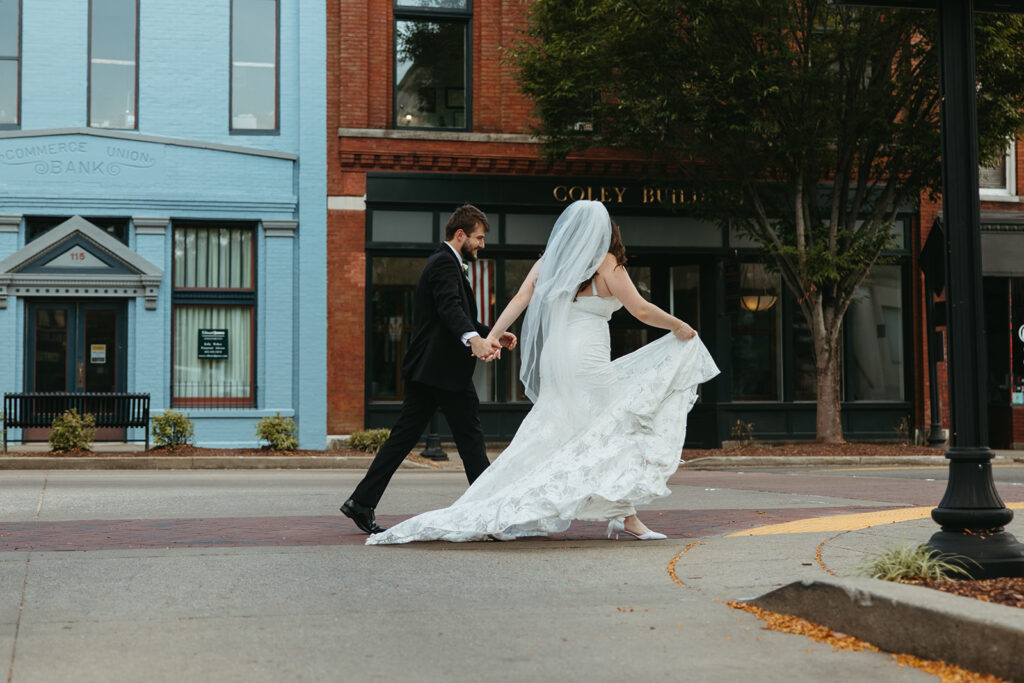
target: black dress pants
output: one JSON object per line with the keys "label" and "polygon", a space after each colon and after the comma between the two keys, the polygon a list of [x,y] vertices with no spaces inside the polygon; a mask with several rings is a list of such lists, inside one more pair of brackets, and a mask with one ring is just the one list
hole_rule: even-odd
{"label": "black dress pants", "polygon": [[358,503],[372,508],[376,507],[395,471],[420,440],[431,418],[438,409],[444,414],[451,430],[468,479],[471,484],[488,466],[483,433],[478,415],[479,399],[471,385],[464,391],[447,391],[421,383],[409,381],[406,385],[406,395],[398,418],[387,441],[380,447],[365,476],[350,496]]}

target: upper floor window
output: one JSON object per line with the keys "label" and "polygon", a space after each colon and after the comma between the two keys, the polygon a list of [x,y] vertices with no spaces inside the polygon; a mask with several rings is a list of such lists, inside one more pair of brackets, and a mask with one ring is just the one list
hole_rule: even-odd
{"label": "upper floor window", "polygon": [[19,111],[20,107],[20,0],[0,0],[0,127],[14,127],[20,123]]}
{"label": "upper floor window", "polygon": [[278,130],[278,0],[232,0],[231,25],[231,129],[235,131]]}
{"label": "upper floor window", "polygon": [[91,0],[90,7],[89,76],[89,126],[120,129],[137,129],[137,96],[138,0]]}
{"label": "upper floor window", "polygon": [[982,199],[1016,198],[1017,194],[1016,188],[1015,165],[1015,143],[1011,143],[1006,152],[996,163],[990,166],[979,167],[979,192]]}
{"label": "upper floor window", "polygon": [[394,107],[396,127],[470,129],[470,116],[469,67],[471,4],[469,0],[395,0],[395,68]]}

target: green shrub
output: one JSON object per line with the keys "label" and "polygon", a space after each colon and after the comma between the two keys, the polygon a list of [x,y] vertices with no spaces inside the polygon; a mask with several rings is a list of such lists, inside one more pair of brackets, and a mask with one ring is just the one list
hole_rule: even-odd
{"label": "green shrub", "polygon": [[293,450],[298,447],[297,430],[297,425],[291,417],[283,417],[278,413],[273,417],[263,417],[257,425],[255,435],[259,437],[261,441],[266,441],[272,450]]}
{"label": "green shrub", "polygon": [[376,452],[380,447],[390,436],[390,430],[385,428],[356,431],[347,439],[347,444],[349,448],[370,452]]}
{"label": "green shrub", "polygon": [[172,447],[191,444],[194,437],[194,423],[183,413],[173,410],[166,410],[162,414],[152,417],[153,428],[152,430],[154,443],[158,446],[167,447]]}
{"label": "green shrub", "polygon": [[53,420],[49,437],[49,443],[52,451],[83,450],[89,450],[96,433],[94,416],[89,414],[81,415],[73,408],[65,412]]}
{"label": "green shrub", "polygon": [[964,561],[974,562],[966,557],[939,553],[932,547],[926,544],[916,545],[896,545],[888,547],[881,553],[870,558],[858,568],[858,573],[867,577],[899,582],[906,582],[922,579],[944,580],[957,573],[970,579],[970,574],[960,563]]}

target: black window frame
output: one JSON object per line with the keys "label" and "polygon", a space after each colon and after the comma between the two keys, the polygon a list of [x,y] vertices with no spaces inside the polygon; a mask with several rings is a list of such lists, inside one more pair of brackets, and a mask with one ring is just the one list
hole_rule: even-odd
{"label": "black window frame", "polygon": [[[251,232],[251,288],[213,288],[175,287],[177,261],[172,254],[171,260],[170,363],[170,407],[175,408],[204,409],[254,409],[258,407],[258,312],[259,293],[258,288],[258,222],[248,221],[205,219],[172,219],[170,223],[172,249],[176,239],[176,230],[193,228],[212,229],[220,228],[247,229]],[[176,309],[180,306],[242,306],[250,308],[250,398],[180,396],[176,395],[175,368]]]}
{"label": "black window frame", "polygon": [[233,124],[234,118],[233,101],[234,85],[234,17],[236,0],[231,0],[229,6],[229,28],[228,63],[229,74],[228,85],[228,135],[280,135],[281,125],[280,92],[281,48],[281,0],[275,0],[275,24],[274,31],[275,35],[274,54],[274,128],[235,128]]}
{"label": "black window frame", "polygon": [[140,0],[135,0],[135,39],[134,62],[134,96],[133,127],[99,126],[93,124],[92,117],[93,84],[92,73],[93,47],[93,11],[95,0],[89,0],[88,7],[88,30],[86,115],[87,127],[105,130],[139,130],[139,68],[140,46]]}
{"label": "black window frame", "polygon": [[[403,5],[400,0],[394,0],[392,23],[392,109],[391,126],[397,130],[440,131],[445,132],[469,132],[473,130],[472,113],[473,91],[472,86],[473,64],[473,0],[466,0],[466,9],[422,7]],[[401,126],[398,122],[398,35],[397,26],[400,21],[431,21],[463,24],[465,32],[465,47],[464,100],[465,120],[463,126]]]}
{"label": "black window frame", "polygon": [[15,121],[12,123],[6,123],[0,122],[0,130],[16,130],[21,128],[21,108],[22,100],[21,96],[22,68],[22,42],[23,20],[23,0],[14,0],[17,7],[17,20],[18,24],[17,33],[17,45],[14,57],[6,56],[0,54],[0,61],[15,61],[17,65],[16,69],[15,100]]}

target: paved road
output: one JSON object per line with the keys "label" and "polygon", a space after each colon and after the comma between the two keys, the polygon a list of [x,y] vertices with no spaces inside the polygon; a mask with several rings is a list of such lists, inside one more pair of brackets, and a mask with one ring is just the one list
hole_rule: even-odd
{"label": "paved road", "polygon": [[[881,654],[838,652],[800,637],[764,631],[757,619],[724,606],[724,601],[755,596],[797,579],[851,573],[860,560],[892,541],[924,542],[937,527],[912,509],[936,504],[945,487],[942,469],[831,469],[745,472],[681,470],[673,479],[673,495],[645,509],[643,518],[671,539],[652,543],[604,540],[601,525],[576,523],[564,535],[509,543],[439,544],[372,548],[335,509],[362,473],[344,470],[131,472],[15,471],[0,473],[0,663],[0,681],[111,680],[354,680],[465,681],[491,680],[706,681],[934,680]],[[377,510],[385,523],[452,501],[466,486],[459,472],[401,471]],[[1024,504],[1024,466],[996,468],[1000,495],[1017,510]],[[853,521],[821,531],[808,521],[822,517]],[[1021,511],[1009,529],[1024,540]],[[753,528],[784,533],[749,534]]]}

